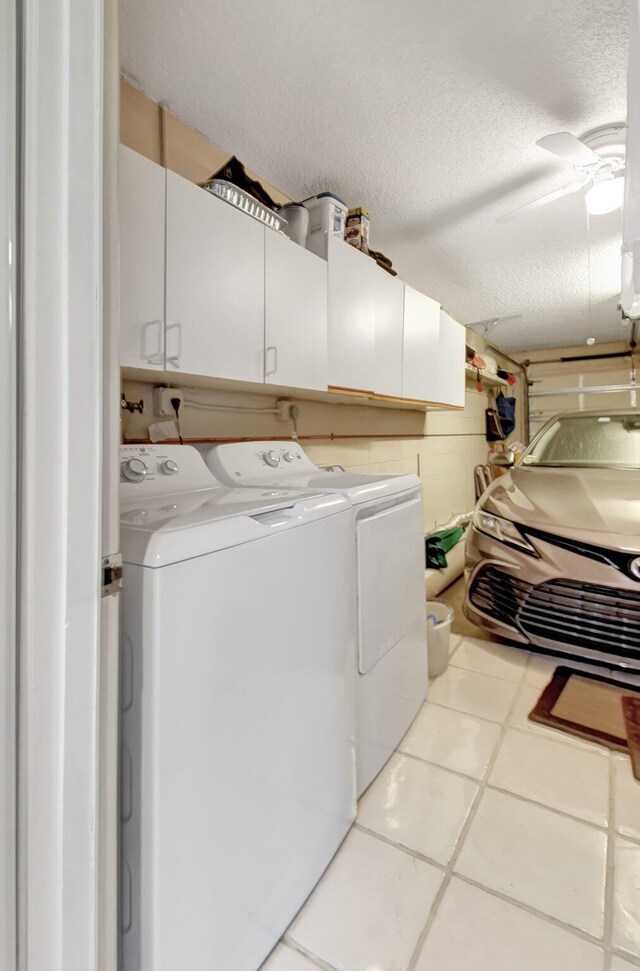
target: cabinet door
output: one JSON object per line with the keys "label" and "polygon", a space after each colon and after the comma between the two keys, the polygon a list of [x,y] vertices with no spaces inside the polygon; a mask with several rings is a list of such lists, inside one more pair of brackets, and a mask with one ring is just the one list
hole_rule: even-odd
{"label": "cabinet door", "polygon": [[164,369],[165,322],[164,317],[165,236],[165,169],[121,144],[119,151],[118,196],[120,245],[120,363],[124,366],[159,369]]}
{"label": "cabinet door", "polygon": [[371,260],[341,239],[329,235],[327,242],[328,268],[328,379],[330,386],[368,391],[373,391],[375,355],[375,318],[373,302],[371,295]]}
{"label": "cabinet door", "polygon": [[445,311],[441,309],[438,348],[438,353],[441,364],[438,376],[438,402],[458,407],[464,407],[465,403],[465,327],[456,321]]}
{"label": "cabinet door", "polygon": [[371,287],[369,297],[373,302],[373,308],[375,323],[375,355],[373,381],[373,391],[379,394],[397,397],[402,396],[403,366],[403,325],[404,287],[401,282],[376,265],[370,258],[370,267]]}
{"label": "cabinet door", "polygon": [[265,362],[264,379],[266,383],[318,390],[327,390],[327,262],[277,232],[265,229],[266,252],[265,281]]}
{"label": "cabinet door", "polygon": [[264,262],[265,228],[261,223],[172,172],[167,171],[166,330],[167,371],[179,369],[188,373],[256,382],[263,382],[264,330]]}
{"label": "cabinet door", "polygon": [[402,387],[403,397],[416,400],[437,402],[440,391],[439,371],[441,366],[439,351],[440,305],[432,299],[408,286],[404,287],[404,301],[403,378]]}

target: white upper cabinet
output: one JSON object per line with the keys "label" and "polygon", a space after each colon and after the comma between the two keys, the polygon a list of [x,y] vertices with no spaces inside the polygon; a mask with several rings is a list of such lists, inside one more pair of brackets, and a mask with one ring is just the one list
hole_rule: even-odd
{"label": "white upper cabinet", "polygon": [[264,379],[266,383],[315,390],[327,390],[327,262],[278,233],[265,228],[266,254],[265,279],[265,336]]}
{"label": "white upper cabinet", "polygon": [[465,327],[452,318],[444,309],[440,311],[439,350],[441,365],[439,370],[437,390],[438,396],[435,400],[440,403],[457,407],[464,407],[465,403]]}
{"label": "white upper cabinet", "polygon": [[330,386],[374,392],[376,323],[371,288],[371,260],[341,239],[330,235],[327,240],[328,274],[328,382]]}
{"label": "white upper cabinet", "polygon": [[373,382],[373,391],[385,396],[401,397],[403,393],[403,326],[404,284],[383,270],[370,258],[368,258],[371,283],[367,299],[372,300],[375,325],[375,348]]}
{"label": "white upper cabinet", "polygon": [[181,370],[188,373],[255,382],[264,381],[264,299],[265,229],[262,224],[171,171],[167,171],[166,242],[166,352],[167,370]]}
{"label": "white upper cabinet", "polygon": [[165,236],[165,169],[125,146],[119,148],[118,196],[120,247],[120,363],[125,366],[158,369],[164,369],[165,322],[164,317]]}
{"label": "white upper cabinet", "polygon": [[404,295],[404,338],[402,395],[406,398],[422,401],[439,402],[440,381],[439,374],[442,364],[439,342],[440,336],[440,305],[434,300],[406,285]]}
{"label": "white upper cabinet", "polygon": [[120,146],[119,189],[121,300],[120,362],[125,366],[319,391],[332,387],[463,408],[464,404],[465,329],[433,300],[386,273],[373,260],[338,237],[326,237],[326,261],[174,173],[159,166],[125,146]]}

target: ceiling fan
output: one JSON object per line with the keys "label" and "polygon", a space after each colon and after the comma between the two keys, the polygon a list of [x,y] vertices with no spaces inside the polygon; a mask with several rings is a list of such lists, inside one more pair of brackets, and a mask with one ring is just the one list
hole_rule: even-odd
{"label": "ceiling fan", "polygon": [[538,199],[517,208],[499,217],[496,221],[500,223],[507,222],[540,208],[564,196],[588,188],[584,198],[589,215],[598,215],[612,212],[622,205],[624,189],[625,143],[625,124],[618,124],[596,129],[579,139],[567,131],[543,136],[536,144],[572,165],[575,171],[576,178],[566,185]]}

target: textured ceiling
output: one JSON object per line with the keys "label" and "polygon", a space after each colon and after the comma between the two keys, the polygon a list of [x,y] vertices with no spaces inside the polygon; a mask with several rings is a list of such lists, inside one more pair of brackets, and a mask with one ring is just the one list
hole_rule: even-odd
{"label": "textured ceiling", "polygon": [[522,319],[498,325],[491,338],[507,351],[624,337],[616,307],[619,291],[620,214],[591,218],[590,234],[581,192],[511,223],[495,224],[496,216],[573,180],[574,169],[535,146],[536,138],[565,129],[576,134],[626,118],[627,0],[337,0],[122,0],[121,41],[123,72],[135,85],[296,199],[327,189],[371,212],[371,244],[391,257],[402,278],[433,296],[464,322],[522,313]]}

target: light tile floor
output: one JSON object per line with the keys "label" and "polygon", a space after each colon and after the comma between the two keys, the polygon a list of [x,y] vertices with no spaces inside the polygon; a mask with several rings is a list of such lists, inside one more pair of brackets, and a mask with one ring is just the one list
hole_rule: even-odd
{"label": "light tile floor", "polygon": [[261,971],[505,971],[626,971],[640,967],[640,785],[632,776],[628,757],[529,722],[526,718],[559,661],[473,638],[456,639],[449,669],[430,685],[429,698],[391,760],[361,799],[358,819],[333,862]]}

